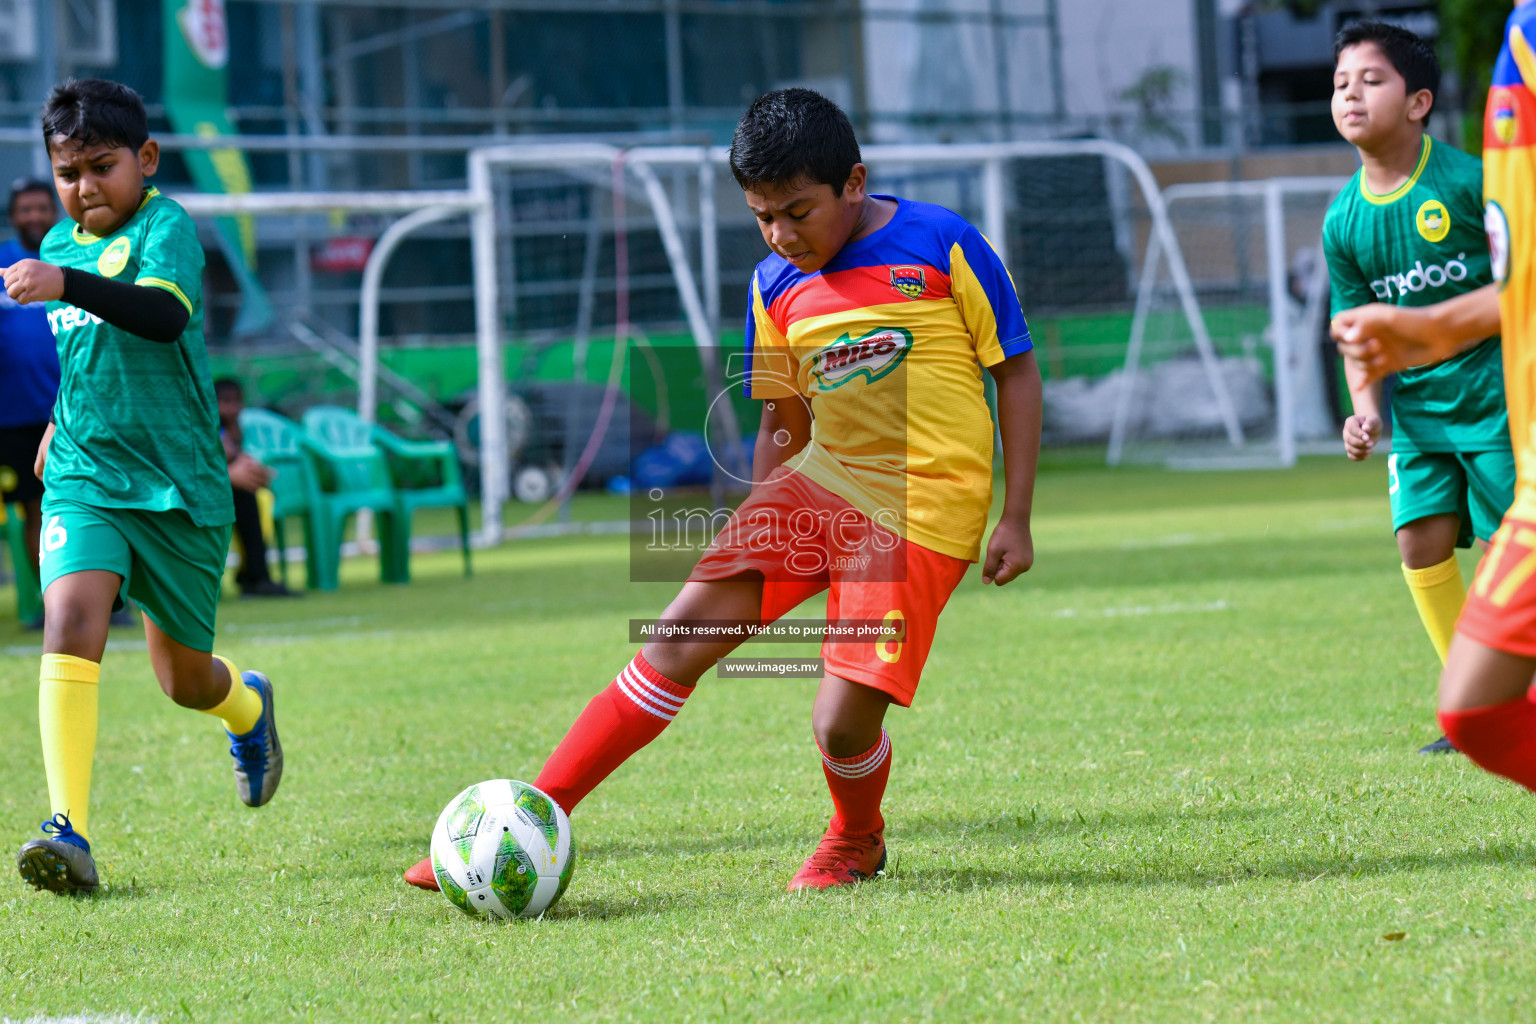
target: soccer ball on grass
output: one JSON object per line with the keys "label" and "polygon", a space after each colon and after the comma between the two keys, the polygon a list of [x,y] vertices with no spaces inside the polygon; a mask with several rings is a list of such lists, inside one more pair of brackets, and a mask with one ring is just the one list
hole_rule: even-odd
{"label": "soccer ball on grass", "polygon": [[545,793],[523,782],[493,779],[467,788],[450,801],[438,818],[431,840],[431,858],[435,877],[443,894],[465,914],[503,919],[537,917],[556,903],[568,885],[575,866],[575,853],[568,816]]}

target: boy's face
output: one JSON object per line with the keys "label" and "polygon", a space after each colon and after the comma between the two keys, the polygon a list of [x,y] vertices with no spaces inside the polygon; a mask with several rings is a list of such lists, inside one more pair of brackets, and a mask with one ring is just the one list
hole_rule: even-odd
{"label": "boy's face", "polygon": [[159,148],[155,140],[148,140],[136,151],[127,147],[101,144],[84,147],[62,135],[56,135],[47,143],[56,187],[66,214],[87,232],[99,236],[110,234],[132,217],[142,201],[143,180],[158,170]]}
{"label": "boy's face", "polygon": [[747,204],[757,218],[762,236],[771,249],[804,273],[812,273],[823,268],[845,244],[857,225],[865,195],[866,167],[856,163],[840,195],[834,195],[832,187],[823,183],[796,182],[786,186],[766,185],[745,192]]}
{"label": "boy's face", "polygon": [[1405,80],[1375,43],[1366,42],[1345,48],[1340,54],[1336,65],[1331,110],[1338,132],[1350,143],[1367,149],[1412,126],[1416,130],[1422,130],[1422,120],[1428,113],[1433,103],[1432,94],[1426,88],[1408,95]]}

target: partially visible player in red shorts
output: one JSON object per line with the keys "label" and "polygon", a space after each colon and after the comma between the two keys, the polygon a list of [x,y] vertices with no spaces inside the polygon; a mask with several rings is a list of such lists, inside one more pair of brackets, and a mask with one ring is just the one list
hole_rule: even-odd
{"label": "partially visible player in red shorts", "polygon": [[1484,157],[1485,222],[1496,283],[1435,305],[1413,309],[1373,304],[1339,314],[1332,329],[1343,353],[1376,379],[1402,368],[1438,361],[1494,333],[1502,333],[1506,393],[1517,474],[1515,498],[1480,565],[1459,620],[1440,684],[1440,720],[1448,738],[1482,768],[1536,790],[1536,709],[1531,688],[1536,676],[1536,92],[1536,3],[1519,0],[1507,24],[1505,44],[1494,70],[1485,116]]}
{"label": "partially visible player in red shorts", "polygon": [[[866,174],[851,123],[833,103],[808,89],[785,89],[757,99],[735,129],[730,165],[772,253],[753,272],[742,383],[763,408],[753,460],[754,490],[713,541],[658,622],[668,628],[706,620],[752,625],[776,619],[809,597],[828,591],[827,620],[891,625],[895,634],[855,640],[828,638],[811,722],[835,812],[820,842],[788,886],[792,890],[849,884],[877,876],[887,861],[881,804],[891,766],[891,740],[882,725],[889,706],[911,704],[943,607],[973,561],[980,561],[992,496],[994,432],[1001,437],[1006,487],[1001,515],[986,546],[981,580],[1004,585],[1032,567],[1030,515],[1040,431],[1041,382],[1025,320],[1008,273],[986,239],[960,216],[939,207],[865,192]],[[587,706],[534,781],[569,814],[590,791],[672,722],[704,673],[738,646],[740,639],[689,638],[650,642]],[[430,860],[405,875],[412,884],[435,888]],[[985,401],[983,368],[997,385],[997,427]]]}

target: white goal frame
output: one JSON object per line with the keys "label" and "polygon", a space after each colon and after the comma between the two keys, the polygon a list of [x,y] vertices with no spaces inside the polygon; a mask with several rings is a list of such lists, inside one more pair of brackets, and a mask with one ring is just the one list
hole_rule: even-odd
{"label": "white goal frame", "polygon": [[[656,221],[689,329],[708,377],[720,379],[715,350],[719,334],[719,253],[714,191],[716,171],[729,165],[726,147],[668,146],[623,148],[603,144],[503,144],[471,150],[468,157],[468,188],[461,191],[248,193],[238,195],[178,194],[173,197],[195,216],[345,211],[405,214],[382,233],[364,270],[359,319],[359,415],[372,422],[378,401],[378,307],[384,267],[398,244],[416,228],[465,213],[470,217],[475,311],[479,407],[483,410],[504,408],[507,394],[498,276],[494,172],[500,168],[598,171],[621,165],[640,184]],[[878,168],[882,164],[979,167],[982,175],[982,230],[1007,265],[1007,162],[1019,159],[1094,156],[1117,163],[1134,179],[1151,220],[1148,258],[1165,264],[1219,407],[1227,437],[1235,448],[1244,440],[1161,190],[1146,162],[1131,148],[1103,139],[946,145],[870,145],[861,150],[865,162]],[[510,494],[509,441],[503,416],[481,415],[481,545],[496,544],[504,537],[502,509]],[[691,264],[673,205],[657,173],[660,168],[700,174],[699,211],[701,265],[697,274]]]}
{"label": "white goal frame", "polygon": [[[1251,463],[1293,466],[1298,456],[1296,413],[1298,398],[1294,373],[1295,348],[1287,306],[1288,265],[1284,202],[1288,195],[1336,195],[1350,182],[1348,177],[1302,176],[1245,181],[1224,181],[1176,184],[1162,191],[1165,209],[1178,201],[1262,196],[1269,309],[1272,335],[1276,416],[1276,459],[1260,459]],[[1139,374],[1147,321],[1158,284],[1157,277],[1164,241],[1156,232],[1149,238],[1140,278],[1125,364],[1125,385],[1118,396],[1107,456],[1108,465],[1120,465],[1123,457],[1136,380]],[[1319,275],[1309,287],[1302,324],[1316,334],[1329,311],[1326,269],[1319,263]],[[1321,257],[1321,238],[1317,245]]]}

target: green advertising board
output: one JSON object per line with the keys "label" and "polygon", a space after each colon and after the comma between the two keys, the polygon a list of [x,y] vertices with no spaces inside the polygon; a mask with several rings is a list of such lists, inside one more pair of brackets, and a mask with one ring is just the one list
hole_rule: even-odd
{"label": "green advertising board", "polygon": [[[223,0],[162,0],[164,49],[164,102],[169,120],[176,132],[210,138],[235,134],[227,114],[227,68],[230,50],[227,19]],[[219,219],[220,246],[242,292],[241,309],[233,330],[237,336],[259,333],[272,325],[273,309],[255,275],[256,250],[253,218],[247,214]],[[185,150],[183,154],[194,183],[204,192],[236,194],[252,191],[252,176],[243,152],[233,147]]]}

